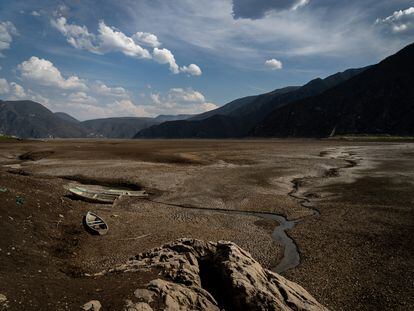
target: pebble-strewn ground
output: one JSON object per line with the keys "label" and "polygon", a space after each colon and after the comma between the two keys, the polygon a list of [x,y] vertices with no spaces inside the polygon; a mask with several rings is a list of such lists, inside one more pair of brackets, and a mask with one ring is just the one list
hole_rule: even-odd
{"label": "pebble-strewn ground", "polygon": [[[41,305],[43,309],[56,310],[75,309],[89,300],[98,299],[105,307],[119,305],[122,290],[150,280],[157,271],[149,271],[129,286],[121,276],[113,276],[106,282],[76,277],[85,272],[90,273],[124,262],[130,256],[182,237],[190,237],[205,240],[231,240],[250,252],[265,267],[273,267],[283,255],[283,248],[272,241],[271,234],[276,223],[249,215],[185,209],[176,205],[204,208],[275,212],[292,219],[303,219],[289,233],[298,245],[302,261],[297,268],[286,273],[287,277],[303,286],[321,303],[334,310],[377,310],[383,307],[390,310],[408,310],[413,308],[413,246],[410,239],[413,233],[414,177],[414,144],[299,140],[238,141],[152,141],[62,140],[42,142],[0,142],[0,188],[7,190],[0,193],[0,235],[0,261],[0,294],[5,295],[11,310],[39,310]],[[146,189],[150,194],[150,200],[123,199],[113,206],[87,203],[70,198],[65,187],[74,182],[118,184],[128,182]],[[81,224],[82,217],[87,210],[96,211],[107,220],[110,230],[107,236],[97,237],[86,234]],[[322,213],[312,217],[313,211],[301,205],[299,200],[290,196],[294,179],[300,179],[298,195],[310,199],[314,207]],[[336,172],[330,169],[348,166],[350,160],[355,161],[357,166]]]}

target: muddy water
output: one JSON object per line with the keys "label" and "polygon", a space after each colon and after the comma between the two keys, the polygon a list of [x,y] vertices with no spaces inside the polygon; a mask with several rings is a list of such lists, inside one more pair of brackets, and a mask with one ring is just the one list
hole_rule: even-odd
{"label": "muddy water", "polygon": [[276,226],[272,234],[272,239],[276,242],[284,247],[284,255],[282,259],[276,267],[272,267],[271,270],[277,273],[282,273],[299,265],[300,261],[300,255],[297,246],[292,238],[291,239],[285,230],[290,230],[295,226],[296,221],[289,221],[284,217],[279,215],[271,214],[261,214],[256,216],[277,221],[280,225]]}
{"label": "muddy water", "polygon": [[227,209],[211,208],[204,208],[200,207],[168,203],[149,199],[150,201],[169,206],[179,207],[192,210],[205,211],[210,211],[228,214],[234,214],[254,216],[262,218],[276,221],[278,224],[272,233],[272,239],[277,243],[284,247],[284,255],[282,259],[276,267],[272,267],[271,270],[277,273],[282,273],[299,265],[300,261],[300,255],[297,246],[292,238],[291,239],[285,231],[292,229],[297,221],[289,221],[284,216],[276,214],[250,211],[240,211]]}

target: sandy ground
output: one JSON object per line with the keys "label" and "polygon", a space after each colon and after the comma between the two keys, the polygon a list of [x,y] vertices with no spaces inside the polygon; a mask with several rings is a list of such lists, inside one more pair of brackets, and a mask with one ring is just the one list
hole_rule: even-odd
{"label": "sandy ground", "polygon": [[[8,297],[10,310],[56,310],[75,309],[90,299],[100,299],[108,310],[116,308],[129,292],[155,275],[158,271],[147,271],[132,281],[125,282],[122,276],[114,276],[114,280],[97,280],[81,277],[85,273],[93,273],[123,262],[133,255],[181,237],[192,237],[207,240],[231,240],[248,250],[260,263],[269,268],[275,266],[283,256],[283,246],[272,241],[271,234],[277,223],[252,215],[207,210],[222,209],[238,211],[272,212],[300,221],[289,233],[299,247],[301,264],[284,275],[303,286],[321,302],[333,310],[408,310],[413,308],[413,235],[414,144],[303,140],[225,141],[171,141],[61,140],[57,141],[0,142],[0,188],[8,188],[0,194],[1,239],[0,244],[0,292]],[[150,193],[149,200],[123,198],[113,206],[88,203],[73,199],[65,188],[72,183],[141,187]],[[89,209],[97,212],[108,222],[110,230],[107,236],[91,236],[84,231],[81,223],[82,217]],[[204,208],[206,210],[194,210],[178,206]],[[16,196],[25,199],[20,205]]]}

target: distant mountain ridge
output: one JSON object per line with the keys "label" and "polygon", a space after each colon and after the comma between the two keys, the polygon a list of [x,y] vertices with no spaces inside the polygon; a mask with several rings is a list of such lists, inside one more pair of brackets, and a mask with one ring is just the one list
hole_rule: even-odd
{"label": "distant mountain ridge", "polygon": [[278,107],[303,98],[316,95],[366,70],[366,68],[350,69],[330,76],[324,79],[317,78],[313,80],[301,87],[295,86],[287,87],[263,94],[254,96],[246,97],[233,101],[215,110],[181,121],[167,122],[147,128],[137,133],[136,138],[240,138],[249,136],[258,123],[264,120],[269,113]]}
{"label": "distant mountain ridge", "polygon": [[412,44],[377,64],[363,68],[346,70],[323,79],[315,79],[301,87],[294,87],[284,92],[277,91],[234,101],[216,110],[183,121],[167,122],[144,129],[137,133],[136,138],[231,138],[256,137],[325,137],[346,134],[384,134],[406,136],[414,136],[414,44]]}
{"label": "distant mountain ridge", "polygon": [[84,121],[80,121],[66,113],[62,112],[58,112],[54,113],[42,105],[32,101],[0,101],[0,134],[11,135],[23,138],[84,138],[88,137],[101,138],[132,138],[139,131],[147,127],[161,123],[164,120],[181,120],[189,117],[192,115],[181,115],[175,116],[171,115],[159,116],[155,118],[125,117],[97,119]]}
{"label": "distant mountain ridge", "polygon": [[139,131],[147,127],[161,123],[154,118],[136,117],[120,117],[116,118],[108,118],[88,120],[80,123],[87,131],[89,137],[116,138],[131,138]]}
{"label": "distant mountain ridge", "polygon": [[397,53],[387,58],[378,64],[370,67],[365,71],[317,96],[306,98],[277,109],[270,114],[252,131],[251,135],[265,137],[326,137],[331,135],[356,134],[384,134],[405,136],[414,134],[414,44],[411,44]]}
{"label": "distant mountain ridge", "polygon": [[132,117],[97,119],[80,122],[66,113],[60,112],[54,113],[38,103],[29,100],[15,101],[0,101],[0,134],[17,136],[24,138],[45,138],[49,137],[70,138],[96,137],[115,138],[215,138],[272,137],[324,137],[347,134],[385,134],[405,136],[414,136],[414,43],[377,64],[363,68],[346,70],[323,79],[317,78],[300,87],[296,86],[285,87],[268,93],[240,98],[214,110],[197,115],[161,115],[155,118],[146,118]]}
{"label": "distant mountain ridge", "polygon": [[159,123],[160,123],[168,121],[173,121],[184,120],[192,117],[195,115],[187,114],[180,114],[176,115],[159,115],[153,119]]}
{"label": "distant mountain ridge", "polygon": [[32,101],[27,100],[21,101],[0,101],[0,133],[25,138],[46,138],[50,137],[73,138],[77,138],[86,137],[87,133],[85,129],[81,125],[65,120],[58,116],[42,105]]}
{"label": "distant mountain ridge", "polygon": [[62,119],[63,119],[70,122],[78,124],[79,123],[81,122],[67,113],[63,112],[55,112],[54,114]]}

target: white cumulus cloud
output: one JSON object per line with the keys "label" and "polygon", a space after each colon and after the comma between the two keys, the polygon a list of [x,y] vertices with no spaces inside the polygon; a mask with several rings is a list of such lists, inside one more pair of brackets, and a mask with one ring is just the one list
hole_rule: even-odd
{"label": "white cumulus cloud", "polygon": [[189,66],[185,66],[179,67],[176,62],[175,58],[171,51],[165,48],[160,49],[158,48],[154,48],[153,51],[153,57],[155,61],[161,64],[168,64],[171,72],[175,74],[182,73],[187,73],[188,75],[199,76],[202,74],[200,67],[195,64],[190,64]]}
{"label": "white cumulus cloud", "polygon": [[117,97],[128,97],[129,95],[127,91],[127,90],[122,87],[116,86],[118,87],[113,87],[105,85],[104,83],[100,81],[96,81],[91,87],[92,91],[100,95],[106,96]]}
{"label": "white cumulus cloud", "polygon": [[26,79],[41,85],[58,87],[62,89],[75,89],[84,90],[88,89],[84,81],[76,76],[69,76],[68,78],[64,78],[59,70],[55,67],[53,63],[47,60],[32,56],[31,58],[25,61],[18,65],[18,68],[21,74],[22,78]]}
{"label": "white cumulus cloud", "polygon": [[0,94],[5,94],[9,92],[10,91],[10,87],[9,84],[7,80],[3,78],[0,78]]}
{"label": "white cumulus cloud", "polygon": [[139,45],[131,38],[127,36],[122,32],[112,27],[108,26],[102,21],[99,23],[97,35],[89,32],[86,26],[81,26],[74,24],[69,24],[65,17],[60,17],[51,21],[52,26],[64,35],[69,43],[76,48],[88,50],[90,52],[98,54],[104,54],[110,52],[121,52],[128,56],[140,58],[151,58],[150,52]]}
{"label": "white cumulus cloud", "polygon": [[12,37],[17,34],[17,31],[13,23],[12,23],[8,21],[4,22],[0,22],[0,57],[3,57],[2,51],[10,48],[11,43],[13,39]]}
{"label": "white cumulus cloud", "polygon": [[20,85],[14,82],[11,82],[10,85],[10,92],[12,96],[14,96],[19,99],[25,99],[27,96],[25,91],[23,87]]}
{"label": "white cumulus cloud", "polygon": [[102,20],[99,24],[99,37],[98,35],[99,43],[99,50],[104,53],[109,52],[119,51],[125,54],[125,55],[140,58],[151,58],[150,53],[139,45],[135,43],[135,41],[121,32],[112,27],[107,26]]}
{"label": "white cumulus cloud", "polygon": [[23,87],[15,82],[11,82],[9,83],[6,79],[2,78],[0,78],[0,94],[7,94],[9,95],[8,99],[23,99],[26,97],[26,93]]}
{"label": "white cumulus cloud", "polygon": [[46,105],[49,103],[49,99],[44,97],[41,95],[31,90],[30,89],[26,91],[23,86],[15,82],[8,82],[5,78],[0,78],[0,95],[6,95],[7,100],[27,100],[29,99],[40,103]]}
{"label": "white cumulus cloud", "polygon": [[400,33],[405,32],[409,30],[414,29],[414,7],[411,7],[404,10],[400,10],[396,11],[391,15],[383,19],[379,18],[376,20],[376,24],[380,24],[389,26],[394,33]]}
{"label": "white cumulus cloud", "polygon": [[298,0],[300,1],[295,2],[292,7],[291,9],[294,10],[296,10],[308,4],[309,2],[309,0]]}
{"label": "white cumulus cloud", "polygon": [[73,93],[69,94],[68,99],[72,102],[77,103],[90,104],[94,104],[98,103],[97,99],[93,97],[88,95],[84,92],[75,92],[77,93]]}
{"label": "white cumulus cloud", "polygon": [[190,88],[185,89],[181,88],[171,88],[168,93],[168,98],[170,101],[177,102],[185,102],[200,103],[205,102],[205,98],[203,94]]}
{"label": "white cumulus cloud", "polygon": [[136,43],[140,43],[140,44],[152,47],[159,47],[161,44],[158,39],[156,35],[146,32],[136,32],[132,37],[132,38]]}
{"label": "white cumulus cloud", "polygon": [[200,111],[205,112],[216,109],[219,107],[214,103],[206,102],[207,103],[203,103],[200,108]]}
{"label": "white cumulus cloud", "polygon": [[150,116],[142,105],[136,105],[130,100],[119,100],[121,101],[116,101],[107,107],[111,112],[113,114],[116,112],[117,115],[124,116],[132,116],[141,117]]}
{"label": "white cumulus cloud", "polygon": [[200,76],[202,73],[200,67],[195,64],[191,64],[188,66],[184,66],[180,68],[180,71],[184,73],[186,73],[190,75],[196,76]]}
{"label": "white cumulus cloud", "polygon": [[311,1],[308,0],[232,0],[233,8],[233,15],[235,18],[239,18],[260,19],[265,17],[269,13],[273,11],[280,11],[289,10],[294,11],[306,5]]}
{"label": "white cumulus cloud", "polygon": [[51,21],[52,26],[56,28],[59,32],[63,34],[71,45],[78,49],[85,49],[91,52],[100,54],[99,50],[94,43],[96,39],[94,34],[90,34],[86,26],[81,26],[73,24],[68,24],[65,17],[60,17]]}
{"label": "white cumulus cloud", "polygon": [[62,103],[56,106],[54,110],[61,110],[68,111],[72,115],[81,120],[100,118],[115,117],[142,117],[149,116],[147,112],[143,106],[134,104],[131,100],[127,99],[122,100],[118,100],[108,103],[104,105],[99,105],[93,102],[72,101],[69,97],[68,102]]}
{"label": "white cumulus cloud", "polygon": [[35,92],[30,89],[28,89],[27,96],[30,99],[34,101],[42,104],[49,108],[50,106],[50,99],[45,97],[40,94]]}
{"label": "white cumulus cloud", "polygon": [[215,109],[218,107],[216,104],[206,101],[205,97],[202,93],[191,88],[172,88],[164,95],[153,93],[150,95],[151,105],[144,106],[146,111],[151,115],[166,114],[195,114]]}
{"label": "white cumulus cloud", "polygon": [[265,60],[265,66],[270,69],[273,70],[279,70],[283,68],[283,66],[282,62],[276,59]]}
{"label": "white cumulus cloud", "polygon": [[[171,72],[175,74],[182,72],[191,75],[198,76],[202,74],[201,70],[198,65],[192,64],[188,66],[179,67],[172,52],[165,48],[159,48],[161,45],[156,35],[146,32],[137,32],[130,37],[125,34],[121,31],[113,27],[106,25],[102,20],[99,24],[97,34],[90,33],[86,26],[82,26],[68,23],[65,17],[61,16],[51,20],[52,26],[65,36],[69,44],[78,49],[83,49],[96,54],[105,54],[111,52],[120,52],[128,56],[138,58],[149,59],[153,58],[157,63],[164,64],[168,64]],[[147,49],[142,47],[141,45],[153,48],[152,55]]]}
{"label": "white cumulus cloud", "polygon": [[155,61],[161,64],[168,64],[171,72],[175,73],[173,74],[178,74],[179,72],[179,67],[176,62],[174,56],[171,51],[165,48],[159,49],[154,47],[153,52],[153,57]]}
{"label": "white cumulus cloud", "polygon": [[156,104],[158,105],[162,103],[161,102],[160,94],[156,93],[155,94],[153,93],[151,94],[150,95],[151,101]]}

